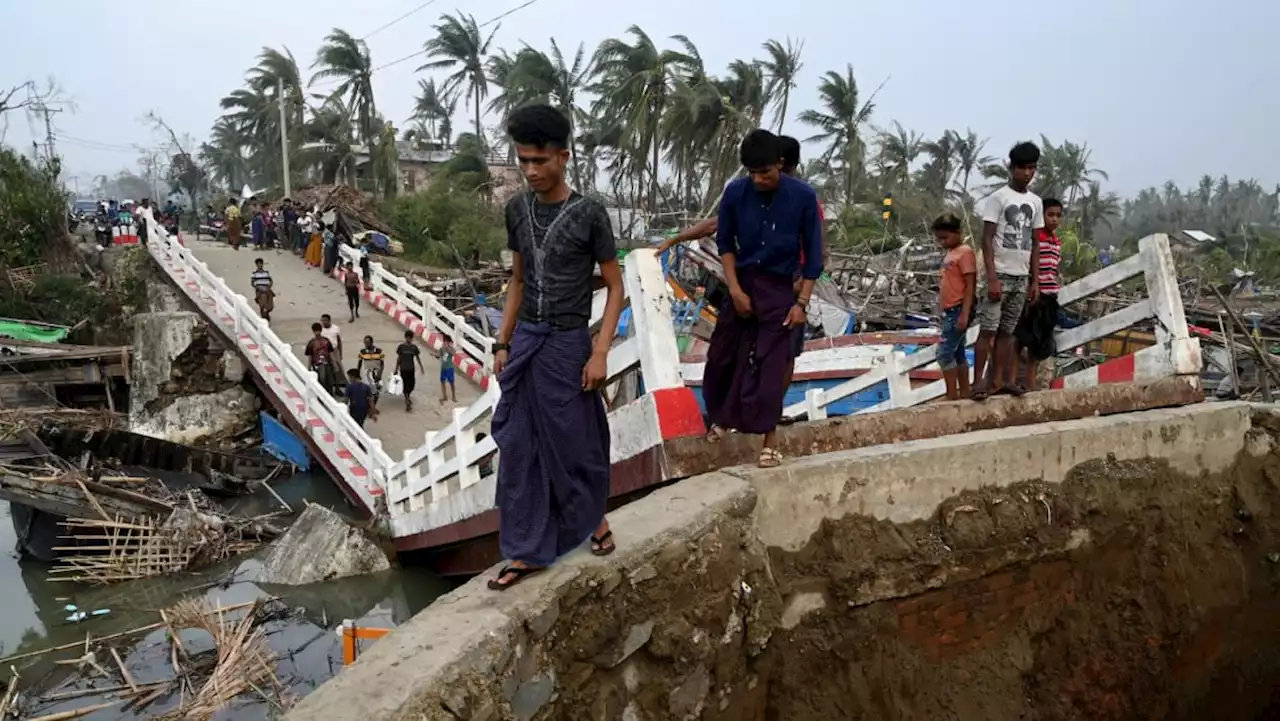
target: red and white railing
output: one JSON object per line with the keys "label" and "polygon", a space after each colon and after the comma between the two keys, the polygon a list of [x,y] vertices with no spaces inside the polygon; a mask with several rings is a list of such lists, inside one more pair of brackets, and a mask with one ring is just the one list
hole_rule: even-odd
{"label": "red and white railing", "polygon": [[183,247],[156,222],[148,221],[147,250],[163,271],[209,320],[217,324],[236,343],[236,348],[292,414],[297,427],[304,429],[343,483],[370,511],[374,510],[376,498],[381,495],[393,461],[382,449],[381,442],[370,436],[352,420],[345,405],[320,385],[317,377],[294,352],[292,348],[278,337],[244,297],[236,293],[189,250]]}
{"label": "red and white railing", "polygon": [[[1201,366],[1199,341],[1189,335],[1167,235],[1155,234],[1140,240],[1138,253],[1063,287],[1058,296],[1060,306],[1067,306],[1138,276],[1143,278],[1147,297],[1075,328],[1059,330],[1056,335],[1057,352],[1065,352],[1150,319],[1155,321],[1157,344],[1123,359],[1117,359],[1083,372],[1081,378],[1074,380],[1075,374],[1055,382],[1055,387],[1078,387],[1102,382],[1145,381],[1176,375],[1198,378]],[[913,406],[945,395],[945,383],[939,380],[917,388],[912,387],[910,373],[936,363],[937,345],[932,345],[910,354],[896,351],[881,354],[875,360],[872,370],[830,389],[810,389],[803,400],[784,409],[784,415],[794,418],[804,416],[811,421],[827,418],[827,406],[883,382],[887,382],[889,399],[857,412],[863,413]],[[971,346],[977,339],[979,328],[975,325],[967,332],[966,343]]]}

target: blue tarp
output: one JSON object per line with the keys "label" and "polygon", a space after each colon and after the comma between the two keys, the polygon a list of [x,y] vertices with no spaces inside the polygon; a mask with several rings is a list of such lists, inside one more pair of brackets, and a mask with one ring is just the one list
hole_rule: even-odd
{"label": "blue tarp", "polygon": [[304,443],[277,420],[266,413],[261,411],[260,415],[264,442],[263,447],[270,455],[282,461],[290,463],[300,471],[308,471],[310,464],[310,458]]}

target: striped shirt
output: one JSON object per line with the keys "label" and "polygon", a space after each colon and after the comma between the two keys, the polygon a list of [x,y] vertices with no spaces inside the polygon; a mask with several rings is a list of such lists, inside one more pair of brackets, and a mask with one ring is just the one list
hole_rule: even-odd
{"label": "striped shirt", "polygon": [[252,271],[251,277],[251,283],[255,291],[271,289],[272,281],[270,274],[266,269]]}
{"label": "striped shirt", "polygon": [[1059,269],[1061,257],[1061,243],[1056,234],[1051,234],[1042,229],[1035,230],[1039,248],[1038,288],[1041,294],[1050,295],[1056,295],[1060,289],[1060,278]]}

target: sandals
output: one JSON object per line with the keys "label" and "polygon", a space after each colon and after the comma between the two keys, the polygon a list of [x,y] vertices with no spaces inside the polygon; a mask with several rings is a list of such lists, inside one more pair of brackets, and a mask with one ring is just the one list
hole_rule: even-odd
{"label": "sandals", "polygon": [[1015,383],[1011,383],[1003,387],[999,392],[1015,397],[1022,397],[1027,392],[1025,388],[1019,384]]}
{"label": "sandals", "polygon": [[[502,568],[496,578],[488,580],[487,585],[490,590],[499,591],[503,591],[519,583],[526,578],[544,570],[544,567],[521,567],[509,565]],[[511,579],[505,582],[502,579],[506,578],[511,575]]]}
{"label": "sandals", "polygon": [[976,402],[982,402],[992,395],[992,392],[987,383],[983,382],[974,386],[971,390],[970,398]]}
{"label": "sandals", "polygon": [[713,423],[708,430],[706,437],[707,442],[712,443],[716,443],[724,439],[724,437],[728,435],[728,431],[724,428]]}
{"label": "sandals", "polygon": [[592,545],[590,551],[593,555],[602,557],[612,554],[616,549],[616,544],[611,540],[613,535],[611,530],[607,530],[603,535],[598,537],[593,535],[589,538]]}
{"label": "sandals", "polygon": [[757,463],[758,467],[763,469],[776,468],[781,465],[783,458],[782,454],[775,449],[766,447],[761,450]]}

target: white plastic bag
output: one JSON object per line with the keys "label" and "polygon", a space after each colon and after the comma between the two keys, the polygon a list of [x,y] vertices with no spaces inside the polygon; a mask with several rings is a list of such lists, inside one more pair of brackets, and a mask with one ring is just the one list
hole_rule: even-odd
{"label": "white plastic bag", "polygon": [[397,372],[390,380],[387,384],[385,391],[388,395],[397,397],[403,395],[403,381],[400,375]]}

